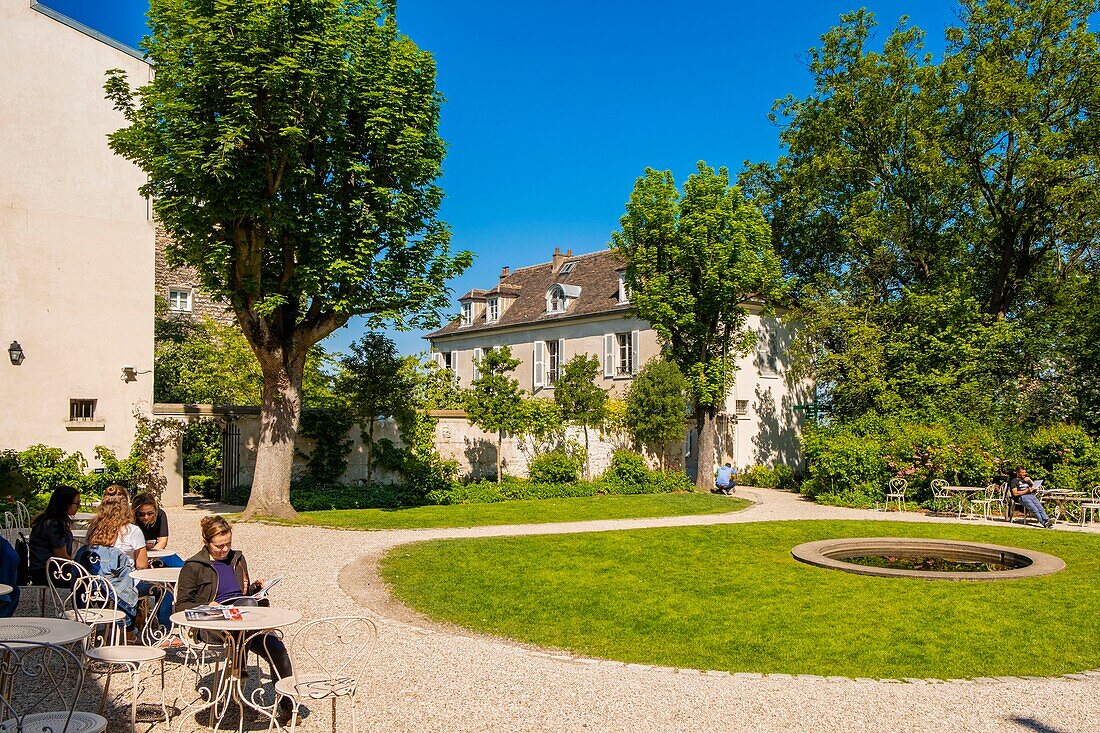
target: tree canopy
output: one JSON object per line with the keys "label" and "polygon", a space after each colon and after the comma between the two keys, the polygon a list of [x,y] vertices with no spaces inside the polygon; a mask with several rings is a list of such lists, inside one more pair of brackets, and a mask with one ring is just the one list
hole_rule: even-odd
{"label": "tree canopy", "polygon": [[400,327],[432,327],[447,303],[446,281],[471,264],[471,254],[448,252],[449,229],[436,216],[443,193],[436,183],[445,149],[437,131],[441,97],[435,88],[435,60],[398,31],[394,0],[256,0],[210,3],[187,0],[150,0],[149,33],[141,45],[157,72],[146,85],[133,90],[122,71],[109,71],[106,92],[129,124],[108,137],[113,150],[138,164],[149,176],[141,192],[152,198],[157,215],[173,239],[166,249],[170,261],[195,267],[205,289],[231,306],[265,377],[256,470],[247,514],[291,515],[289,481],[300,414],[302,373],[307,349],[357,315],[365,316],[369,328],[387,322]]}
{"label": "tree canopy", "polygon": [[465,410],[471,422],[487,432],[497,433],[496,458],[496,482],[501,483],[503,472],[503,440],[505,435],[517,433],[525,427],[528,418],[522,392],[517,381],[507,375],[519,366],[520,360],[513,357],[508,346],[487,349],[477,365],[479,376],[472,383],[465,397]]}
{"label": "tree canopy", "polygon": [[585,440],[585,479],[591,479],[591,463],[589,453],[589,428],[597,427],[603,423],[608,395],[595,381],[600,371],[600,359],[586,354],[578,354],[563,366],[562,373],[554,385],[554,400],[561,409],[561,418],[568,423],[582,426]]}
{"label": "tree canopy", "polygon": [[688,403],[686,383],[676,363],[660,358],[648,361],[639,372],[630,386],[626,396],[625,425],[638,445],[658,450],[663,466],[666,456],[666,443],[683,439]]}
{"label": "tree canopy", "polygon": [[696,172],[687,179],[681,196],[669,171],[660,172],[649,168],[636,182],[618,231],[613,234],[613,247],[624,254],[630,298],[640,317],[649,321],[664,344],[666,356],[679,366],[694,402],[700,438],[697,486],[709,487],[714,461],[716,418],[735,379],[735,358],[753,346],[755,336],[744,327],[751,301],[766,309],[784,294],[786,287],[777,253],[772,249],[770,228],[759,208],[745,197],[737,186],[731,186],[726,168],[715,171],[700,161]]}

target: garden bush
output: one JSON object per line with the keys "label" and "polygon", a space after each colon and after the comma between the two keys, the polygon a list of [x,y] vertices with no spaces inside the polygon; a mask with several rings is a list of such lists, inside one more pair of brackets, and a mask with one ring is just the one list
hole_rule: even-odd
{"label": "garden bush", "polygon": [[778,464],[773,467],[761,465],[752,465],[742,470],[737,477],[737,482],[743,485],[764,488],[774,488],[786,490],[794,490],[798,488],[795,472],[791,467],[784,464]]}
{"label": "garden bush", "polygon": [[187,476],[187,492],[194,494],[199,494],[208,499],[213,499],[217,498],[220,486],[220,482],[218,476],[213,476],[198,474]]}
{"label": "garden bush", "polygon": [[552,484],[566,484],[575,482],[579,479],[582,461],[562,450],[553,450],[537,456],[531,460],[528,469],[530,480],[535,483]]}
{"label": "garden bush", "polygon": [[604,486],[606,493],[621,494],[648,493],[645,489],[650,472],[643,457],[636,452],[624,449],[620,449],[613,452],[611,461],[608,467],[600,477],[599,482]]}

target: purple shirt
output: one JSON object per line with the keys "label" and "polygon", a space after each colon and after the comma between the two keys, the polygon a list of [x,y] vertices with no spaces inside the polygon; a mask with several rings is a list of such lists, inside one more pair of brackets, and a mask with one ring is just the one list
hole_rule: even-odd
{"label": "purple shirt", "polygon": [[242,595],[242,589],[231,565],[226,561],[214,560],[212,564],[218,575],[218,588],[215,600],[220,603],[230,598],[237,597]]}

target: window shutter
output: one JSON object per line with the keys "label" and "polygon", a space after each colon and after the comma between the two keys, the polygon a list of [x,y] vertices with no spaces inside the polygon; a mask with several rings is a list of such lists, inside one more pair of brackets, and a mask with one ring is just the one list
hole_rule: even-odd
{"label": "window shutter", "polygon": [[444,365],[443,354],[437,351],[432,353],[433,358],[438,368],[444,368],[445,364]]}
{"label": "window shutter", "polygon": [[562,372],[566,362],[566,358],[564,349],[565,339],[558,339],[558,369],[559,377]]}
{"label": "window shutter", "polygon": [[639,358],[640,333],[637,329],[631,332],[631,374],[637,374],[640,368]]}
{"label": "window shutter", "polygon": [[604,377],[615,377],[615,334],[605,334],[604,341]]}
{"label": "window shutter", "polygon": [[479,362],[483,357],[485,351],[481,348],[473,348],[473,363],[471,375],[471,382],[480,378]]}
{"label": "window shutter", "polygon": [[545,386],[545,356],[546,352],[544,342],[540,341],[533,341],[533,388],[537,389]]}

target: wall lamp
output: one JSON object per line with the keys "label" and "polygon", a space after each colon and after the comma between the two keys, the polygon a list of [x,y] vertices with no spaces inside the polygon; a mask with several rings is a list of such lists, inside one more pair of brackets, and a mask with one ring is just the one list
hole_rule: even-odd
{"label": "wall lamp", "polygon": [[9,357],[12,365],[18,366],[23,362],[25,355],[21,346],[17,341],[13,341],[9,347],[8,350]]}

